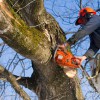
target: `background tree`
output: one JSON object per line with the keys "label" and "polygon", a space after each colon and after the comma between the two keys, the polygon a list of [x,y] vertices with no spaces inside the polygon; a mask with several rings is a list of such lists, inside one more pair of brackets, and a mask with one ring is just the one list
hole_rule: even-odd
{"label": "background tree", "polygon": [[[18,93],[22,96],[28,98],[28,96],[26,96],[22,95],[22,92],[18,91],[16,87],[16,83],[11,83],[16,80],[13,78],[15,80],[11,80],[10,81],[11,77],[8,76],[12,74],[7,71],[8,69],[11,72],[15,75],[14,73],[18,73],[16,75],[19,84],[35,92],[40,100],[64,100],[68,99],[73,100],[79,100],[83,99],[79,85],[79,84],[76,78],[74,79],[70,79],[66,76],[64,75],[63,70],[63,69],[56,65],[52,60],[53,54],[57,44],[65,42],[66,39],[65,36],[66,31],[70,33],[70,31],[76,31],[75,28],[77,28],[73,25],[77,15],[76,14],[82,6],[82,2],[84,6],[85,5],[93,3],[94,0],[90,0],[92,1],[90,2],[87,1],[83,3],[82,1],[74,0],[73,4],[75,3],[79,6],[70,7],[66,6],[71,2],[67,1],[53,0],[49,0],[50,7],[46,5],[48,2],[48,0],[45,0],[45,8],[44,7],[44,1],[42,0],[8,0],[0,3],[1,8],[0,9],[1,14],[0,15],[0,31],[0,36],[4,42],[1,42],[1,59],[4,54],[4,50],[5,52],[6,48],[8,52],[8,46],[6,46],[6,44],[13,48],[18,53],[13,53],[16,55],[13,55],[12,60],[10,59],[6,62],[5,66],[3,62],[3,66],[4,65],[7,70],[4,70],[2,66],[1,67],[1,73],[0,77],[4,80],[6,78],[12,85],[17,92]],[[74,54],[76,54],[78,49],[78,45],[74,46],[72,50],[73,50]],[[1,81],[1,88],[4,83],[4,88],[10,84]],[[59,23],[63,28],[63,32],[62,30],[56,21],[56,20],[60,22]],[[48,11],[57,19],[55,20],[50,14],[46,12]],[[1,95],[4,94],[4,91],[1,91]],[[29,73],[26,72],[32,72],[32,75]],[[20,56],[19,54],[23,55],[24,57]],[[20,67],[21,71],[19,73],[19,69]],[[60,9],[62,10],[58,10],[58,6]],[[31,66],[31,62],[32,60],[32,68]],[[34,72],[30,71],[34,69]],[[99,0],[97,2],[99,5]],[[25,59],[27,58],[31,60]],[[26,63],[28,63],[27,65],[26,67]],[[29,74],[31,75],[29,78]],[[67,26],[70,25],[70,27]],[[24,21],[21,20],[23,19]]]}

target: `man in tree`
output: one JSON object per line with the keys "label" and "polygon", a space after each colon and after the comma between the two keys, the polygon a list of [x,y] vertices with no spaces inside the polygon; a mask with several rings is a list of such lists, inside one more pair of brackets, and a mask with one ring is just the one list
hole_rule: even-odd
{"label": "man in tree", "polygon": [[81,9],[79,13],[79,17],[76,21],[75,25],[81,25],[82,27],[83,28],[76,33],[65,43],[61,45],[59,45],[59,47],[64,48],[69,45],[71,45],[69,46],[73,45],[78,41],[87,35],[89,35],[90,39],[90,46],[86,53],[81,57],[77,57],[81,59],[80,61],[78,60],[77,62],[81,64],[79,65],[81,65],[83,61],[87,58],[90,58],[94,56],[100,48],[100,16],[96,15],[96,11],[89,7],[87,7],[82,9]]}

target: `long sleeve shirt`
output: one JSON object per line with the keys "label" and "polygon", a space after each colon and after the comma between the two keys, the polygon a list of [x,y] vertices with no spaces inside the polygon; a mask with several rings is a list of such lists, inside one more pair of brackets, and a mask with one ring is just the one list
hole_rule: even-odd
{"label": "long sleeve shirt", "polygon": [[88,57],[91,57],[95,55],[96,52],[97,54],[97,52],[100,48],[100,16],[96,15],[93,15],[83,28],[84,29],[80,30],[73,35],[67,42],[71,45],[75,44],[75,43],[84,37],[88,35],[89,35],[90,39],[90,46],[86,53],[84,55]]}

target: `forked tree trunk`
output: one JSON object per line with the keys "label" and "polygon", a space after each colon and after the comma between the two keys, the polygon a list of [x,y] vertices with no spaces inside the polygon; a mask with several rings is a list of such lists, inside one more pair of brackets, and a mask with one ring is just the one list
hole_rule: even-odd
{"label": "forked tree trunk", "polygon": [[[63,43],[65,40],[64,32],[61,29],[58,24],[51,15],[48,14],[44,8],[43,4],[43,0],[37,0],[32,3],[26,8],[18,12],[21,18],[15,14],[14,10],[15,10],[22,6],[19,5],[21,1],[19,0],[19,4],[16,5],[16,8],[12,9],[11,7],[11,3],[12,4],[17,0],[10,0],[11,2],[6,3],[6,1],[0,3],[0,31],[0,37],[12,48],[19,53],[28,58],[32,60],[33,64],[33,68],[34,72],[33,72],[31,77],[24,77],[18,81],[20,83],[19,84],[23,85],[31,90],[32,90],[38,95],[39,99],[40,100],[83,100],[82,91],[81,93],[80,85],[78,82],[78,78],[76,77],[73,79],[68,78],[65,74],[64,75],[63,69],[56,65],[53,61],[53,56],[55,48],[58,43]],[[33,0],[24,0],[23,6],[24,6]],[[43,24],[38,26],[35,28],[30,28],[29,25],[36,25],[41,24],[42,22]],[[25,21],[22,21],[22,18],[21,20],[22,17],[23,19]],[[10,7],[8,7],[8,3],[10,6]],[[26,24],[27,22],[27,26]]]}

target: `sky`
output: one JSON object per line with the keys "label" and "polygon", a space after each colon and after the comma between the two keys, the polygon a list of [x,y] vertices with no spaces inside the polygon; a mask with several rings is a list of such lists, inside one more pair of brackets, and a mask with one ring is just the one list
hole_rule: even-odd
{"label": "sky", "polygon": [[[80,9],[78,5],[79,5],[78,0],[45,0],[44,4],[47,11],[48,12],[54,17],[59,24],[61,28],[62,28],[65,33],[70,32],[76,32],[78,30],[79,26],[75,26],[75,24],[74,24],[78,16],[78,12]],[[25,60],[19,61],[19,56],[22,59],[24,59],[24,57],[18,54],[15,59],[14,59],[16,52],[7,46],[3,47],[1,45],[0,50],[3,48],[4,53],[1,55],[4,55],[0,57],[0,64],[4,66],[16,75],[28,76],[30,77],[33,71],[31,67],[31,61],[28,59]],[[83,93],[86,98],[86,100],[100,100],[100,98],[99,94],[95,93],[91,87],[89,85],[86,79],[84,78],[85,79],[80,82],[82,83],[81,85],[83,92]],[[84,39],[86,39],[85,43],[84,41],[80,46],[76,45],[73,50],[72,48],[73,53],[77,56],[82,56],[88,48],[89,46],[89,41],[88,36],[84,38],[81,41]],[[83,0],[83,6],[89,6],[94,8],[95,9],[100,8],[97,2],[100,4],[100,0]],[[0,84],[5,84],[6,87],[5,94],[6,97],[5,98],[1,97],[5,100],[9,100],[9,95],[15,94],[14,90],[12,89],[9,83],[6,83],[0,82]],[[30,95],[31,95],[32,100],[37,100],[37,98],[35,94],[34,94],[29,90],[23,87],[26,92]],[[78,70],[78,74],[81,79],[82,75],[82,74],[80,70]],[[68,34],[70,35],[66,35],[67,40],[68,39],[74,34]],[[11,99],[14,100],[15,96],[11,96]],[[11,63],[11,61],[13,58],[14,60],[14,63]],[[18,62],[17,68],[15,67],[14,69],[13,65],[14,67]],[[16,95],[17,98],[19,98],[19,97],[20,96]],[[2,40],[0,40],[0,43],[2,43]],[[23,64],[23,61],[25,61],[24,62],[26,65]],[[23,66],[22,68],[20,67],[21,65]],[[24,73],[23,70],[23,69],[25,69]],[[22,99],[18,99],[20,100]]]}

